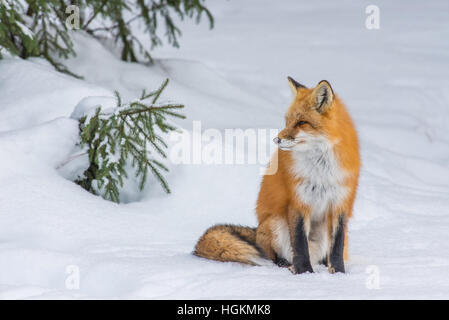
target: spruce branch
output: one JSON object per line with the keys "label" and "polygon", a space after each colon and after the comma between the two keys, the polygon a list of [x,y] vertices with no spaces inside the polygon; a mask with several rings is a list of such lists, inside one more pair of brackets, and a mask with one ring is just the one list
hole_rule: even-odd
{"label": "spruce branch", "polygon": [[103,0],[100,5],[99,7],[94,9],[94,13],[93,14],[82,27],[83,30],[86,30],[89,25],[97,16],[103,9],[107,3],[108,0]]}
{"label": "spruce branch", "polygon": [[[56,58],[65,59],[76,55],[72,37],[77,30],[70,30],[66,23],[67,16],[66,9],[71,5],[77,5],[81,12],[91,12],[90,16],[84,21],[84,15],[80,16],[80,29],[97,38],[112,38],[121,49],[121,59],[125,61],[154,63],[149,50],[164,43],[159,35],[163,34],[169,44],[178,48],[181,30],[175,23],[173,15],[177,16],[182,20],[187,17],[193,19],[199,24],[202,15],[206,14],[211,29],[214,23],[211,12],[203,5],[205,0],[0,0],[0,51],[4,50],[25,59],[32,57],[43,57],[59,71],[81,79],[81,76],[74,73]],[[134,32],[135,28],[133,24],[142,28],[148,38],[137,37]],[[0,53],[0,59],[4,57]]]}
{"label": "spruce branch", "polygon": [[177,111],[185,106],[178,104],[172,104],[168,103],[156,105],[162,93],[168,85],[168,78],[158,89],[147,94],[145,90],[141,94],[141,99],[124,104],[118,92],[114,93],[117,100],[117,107],[113,112],[103,113],[99,106],[90,117],[84,116],[79,121],[81,145],[88,150],[89,166],[81,178],[76,181],[82,187],[95,194],[101,194],[104,198],[118,203],[120,198],[120,190],[123,186],[123,182],[129,175],[125,168],[128,163],[135,171],[135,177],[138,181],[139,189],[143,190],[147,184],[148,171],[152,174],[160,184],[165,192],[170,193],[170,189],[167,182],[162,173],[168,171],[166,165],[155,156],[163,159],[167,158],[166,150],[168,146],[161,135],[156,133],[156,128],[163,134],[177,129],[167,121],[167,117],[186,118]]}

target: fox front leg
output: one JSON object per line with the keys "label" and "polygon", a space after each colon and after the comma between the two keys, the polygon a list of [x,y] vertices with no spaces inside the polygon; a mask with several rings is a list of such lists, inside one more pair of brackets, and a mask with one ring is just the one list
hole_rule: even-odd
{"label": "fox front leg", "polygon": [[328,263],[328,268],[330,273],[334,273],[338,272],[345,273],[344,258],[344,249],[346,221],[346,214],[340,214],[337,218],[331,219],[332,223],[329,227],[329,231],[331,236],[331,244],[329,252]]}
{"label": "fox front leg", "polygon": [[305,225],[305,221],[304,217],[300,215],[297,219],[293,229],[292,237],[293,257],[292,266],[288,268],[293,272],[291,273],[298,274],[308,272],[314,273],[310,261],[308,243],[307,235]]}

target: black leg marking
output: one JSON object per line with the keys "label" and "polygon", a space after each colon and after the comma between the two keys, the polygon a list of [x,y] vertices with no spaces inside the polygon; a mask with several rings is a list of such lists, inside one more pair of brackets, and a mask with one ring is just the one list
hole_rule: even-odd
{"label": "black leg marking", "polygon": [[336,232],[334,236],[333,243],[329,259],[331,269],[332,267],[332,272],[340,272],[345,273],[344,261],[343,257],[344,247],[345,229],[346,225],[346,218],[343,213],[339,218]]}
{"label": "black leg marking", "polygon": [[313,273],[313,270],[310,261],[309,253],[307,236],[305,232],[304,225],[304,217],[299,217],[295,230],[293,245],[293,264],[296,273],[300,273],[309,272]]}
{"label": "black leg marking", "polygon": [[325,257],[319,261],[319,264],[323,265],[327,267],[328,265],[328,259],[329,258]]}
{"label": "black leg marking", "polygon": [[278,257],[277,253],[275,256],[275,260],[274,263],[278,266],[283,268],[286,267],[290,267],[291,265],[291,263],[287,260],[283,258],[279,257]]}

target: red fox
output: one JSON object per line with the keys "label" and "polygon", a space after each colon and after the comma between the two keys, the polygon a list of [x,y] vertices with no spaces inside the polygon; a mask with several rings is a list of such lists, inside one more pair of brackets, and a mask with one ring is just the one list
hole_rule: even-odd
{"label": "red fox", "polygon": [[227,225],[217,225],[209,228],[199,240],[195,247],[194,254],[201,257],[221,261],[231,261],[255,265],[260,265],[269,259],[281,267],[288,267],[295,274],[313,271],[312,266],[319,263],[326,265],[330,273],[345,272],[344,260],[347,260],[347,221],[351,217],[358,183],[360,160],[357,134],[351,119],[343,103],[334,93],[329,82],[322,80],[311,90],[288,76],[289,83],[295,97],[285,116],[285,127],[274,140],[279,148],[271,161],[278,161],[278,170],[273,175],[264,175],[261,185],[256,208],[258,223],[258,228]]}

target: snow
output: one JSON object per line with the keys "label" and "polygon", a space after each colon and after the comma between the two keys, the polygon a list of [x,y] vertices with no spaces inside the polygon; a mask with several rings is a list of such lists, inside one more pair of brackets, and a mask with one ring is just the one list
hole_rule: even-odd
{"label": "snow", "polygon": [[[139,298],[328,299],[448,298],[449,286],[449,140],[446,135],[449,122],[449,42],[448,2],[397,1],[377,1],[380,11],[380,30],[365,29],[365,7],[372,3],[347,1],[311,3],[260,1],[251,0],[240,3],[229,1],[209,4],[216,19],[215,29],[185,21],[180,50],[166,46],[153,51],[157,64],[150,66],[121,62],[101,44],[81,34],[74,35],[78,55],[67,63],[71,71],[85,76],[85,80],[78,80],[56,72],[39,58],[27,61],[8,57],[0,62],[0,148],[2,152],[0,178],[0,299]],[[272,266],[254,267],[203,260],[191,255],[195,242],[206,228],[218,222],[256,226],[254,208],[260,181],[260,165],[171,164],[167,178],[173,193],[167,196],[155,182],[142,193],[134,192],[126,203],[118,205],[88,193],[67,179],[78,167],[62,166],[76,151],[78,124],[71,113],[85,112],[99,101],[113,101],[113,89],[122,92],[125,101],[138,97],[143,89],[156,89],[167,76],[171,80],[163,98],[185,103],[187,120],[175,120],[187,132],[191,132],[194,120],[201,120],[202,128],[281,128],[285,111],[291,98],[287,74],[309,87],[326,78],[349,108],[359,131],[363,165],[353,219],[349,223],[350,255],[346,274],[329,274],[323,266],[316,266],[314,274],[293,275],[287,270]],[[71,282],[79,273],[79,283]],[[224,152],[232,147],[224,143]]]}
{"label": "snow", "polygon": [[84,116],[93,116],[98,108],[101,108],[102,113],[107,114],[112,113],[116,110],[117,104],[117,98],[113,96],[89,96],[84,98],[78,103],[70,116],[70,118],[77,120],[81,119]]}

